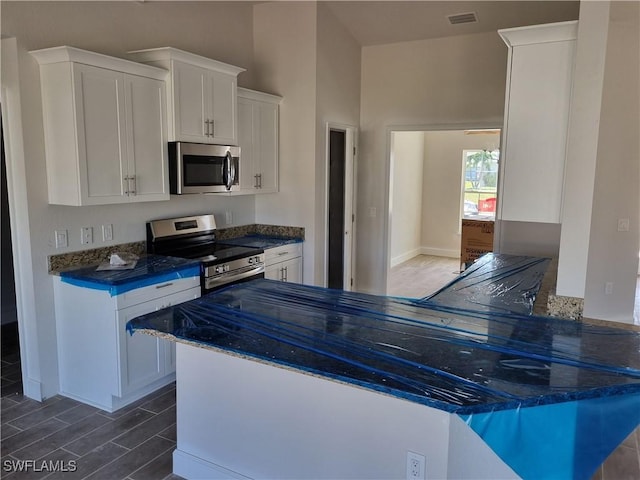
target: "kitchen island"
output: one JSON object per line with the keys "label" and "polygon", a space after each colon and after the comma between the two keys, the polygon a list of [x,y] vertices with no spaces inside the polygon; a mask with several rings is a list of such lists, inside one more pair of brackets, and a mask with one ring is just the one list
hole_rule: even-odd
{"label": "kitchen island", "polygon": [[129,322],[128,328],[177,341],[178,440],[173,472],[186,478],[407,478],[408,469],[418,468],[418,478],[588,478],[615,447],[640,423],[640,332],[543,317],[449,309],[434,309],[419,300],[390,298],[257,279]]}

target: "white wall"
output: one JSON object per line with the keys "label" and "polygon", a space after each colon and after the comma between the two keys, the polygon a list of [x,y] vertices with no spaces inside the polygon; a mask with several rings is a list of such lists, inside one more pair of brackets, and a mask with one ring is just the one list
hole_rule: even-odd
{"label": "white wall", "polygon": [[598,144],[598,135],[606,52],[606,48],[609,19],[609,2],[581,2],[576,48],[576,54],[569,127],[567,137],[567,148],[562,213],[562,227],[560,241],[556,294],[564,296],[584,298],[589,248],[589,233],[591,229],[591,216]]}
{"label": "white wall", "polygon": [[[316,123],[316,27],[317,17],[316,6],[310,2],[278,2],[257,4],[254,10],[254,46],[260,89],[283,97],[280,107],[280,141],[279,160],[280,190],[278,194],[262,196],[256,207],[256,220],[261,223],[274,223],[277,219],[284,224],[305,227],[304,258],[312,258],[315,250],[315,224],[314,220],[316,173],[315,167]],[[304,261],[304,283],[313,283],[315,269],[313,262]]]}
{"label": "white wall", "polygon": [[324,254],[324,246],[327,241],[327,226],[326,222],[327,208],[327,123],[358,127],[360,118],[361,50],[360,46],[324,3],[319,3],[317,13],[317,55],[316,74],[317,96],[316,129],[316,203],[315,216],[316,246],[314,258],[316,267],[314,285],[324,285],[327,271]]}
{"label": "white wall", "polygon": [[460,225],[461,194],[463,169],[462,155],[464,150],[495,150],[500,148],[500,135],[482,134],[465,135],[463,130],[445,130],[425,132],[425,155],[423,205],[423,219],[421,240],[424,253],[452,257],[459,257],[461,248]]}
{"label": "white wall", "polygon": [[391,139],[391,186],[390,245],[391,267],[419,255],[422,244],[423,202],[423,169],[425,157],[425,149],[424,132],[412,132],[393,132]]}
{"label": "white wall", "polygon": [[[593,318],[632,323],[638,265],[639,235],[638,221],[640,209],[640,144],[638,136],[640,129],[640,2],[611,2],[598,141],[586,284],[584,316]],[[618,232],[618,221],[622,217],[630,220],[630,231]],[[611,294],[605,294],[605,285],[608,281],[614,285]]]}
{"label": "white wall", "polygon": [[[479,34],[367,47],[363,48],[362,57],[361,119],[360,150],[358,173],[358,211],[365,213],[358,216],[357,227],[357,290],[380,293],[385,291],[385,237],[386,209],[388,133],[395,126],[451,125],[452,129],[473,126],[501,126],[503,116],[507,52],[506,48],[496,33]],[[372,207],[376,215],[371,217]]]}
{"label": "white wall", "polygon": [[[34,277],[28,288],[37,293],[33,310],[24,312],[22,330],[30,332],[29,350],[21,353],[28,359],[27,383],[46,398],[58,392],[55,320],[54,316],[52,280],[47,271],[47,255],[145,239],[145,222],[150,219],[176,215],[211,212],[221,215],[226,210],[232,211],[235,224],[253,223],[255,219],[255,197],[188,196],[170,201],[96,207],[62,207],[48,204],[39,75],[38,65],[28,50],[63,45],[70,45],[124,58],[128,50],[170,45],[244,67],[251,73],[239,79],[242,85],[252,87],[253,58],[252,6],[240,2],[232,5],[209,2],[182,3],[84,2],[2,2],[2,35],[16,37],[24,143],[24,163],[10,168],[26,172],[24,185],[17,185],[27,193],[13,198],[21,204],[11,206],[21,213],[19,235],[30,239],[13,247],[28,250],[33,271],[18,274]],[[69,248],[55,249],[53,236],[56,229],[67,229],[69,233]],[[81,226],[93,226],[95,243],[85,246],[80,245],[80,230]],[[114,241],[102,243],[99,228],[104,223],[114,224]],[[19,120],[10,116],[3,119],[8,128],[16,128]],[[224,13],[225,22],[215,22]],[[220,28],[211,28],[212,23]]]}
{"label": "white wall", "polygon": [[283,96],[280,112],[280,192],[276,195],[262,196],[256,204],[256,220],[260,223],[273,223],[277,218],[280,223],[305,227],[304,260],[304,284],[322,284],[325,276],[324,247],[326,236],[325,214],[326,206],[326,123],[330,122],[357,126],[359,120],[360,58],[360,47],[325,5],[311,2],[274,2],[256,5],[254,13],[254,38],[256,70],[260,89]]}

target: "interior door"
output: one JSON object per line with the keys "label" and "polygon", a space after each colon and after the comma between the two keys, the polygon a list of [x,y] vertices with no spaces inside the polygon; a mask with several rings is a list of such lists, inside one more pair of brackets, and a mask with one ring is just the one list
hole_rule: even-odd
{"label": "interior door", "polygon": [[355,129],[348,127],[343,128],[329,128],[328,137],[328,204],[327,227],[328,232],[327,253],[327,287],[332,288],[351,290],[353,285],[352,259],[354,215],[353,211],[354,185]]}

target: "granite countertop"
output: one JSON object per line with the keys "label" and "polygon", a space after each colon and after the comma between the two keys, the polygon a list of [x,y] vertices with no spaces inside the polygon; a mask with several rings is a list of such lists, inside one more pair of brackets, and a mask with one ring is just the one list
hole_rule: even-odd
{"label": "granite countertop", "polygon": [[95,264],[67,270],[59,272],[62,282],[83,287],[111,291],[112,295],[122,293],[129,290],[168,280],[196,276],[200,275],[200,260],[194,260],[156,255],[141,255],[134,268],[118,270],[97,270],[99,265]]}
{"label": "granite countertop", "polygon": [[304,239],[289,237],[280,237],[256,234],[253,234],[229,239],[221,240],[218,243],[256,248],[267,249],[279,247],[285,245],[296,243],[302,243]]}
{"label": "granite countertop", "polygon": [[144,315],[129,322],[128,328],[187,342],[334,379],[459,414],[509,409],[626,393],[640,394],[640,333],[612,328],[581,325],[571,321],[543,317],[435,311],[412,300],[370,295],[264,280],[257,280],[228,288],[155,314]]}

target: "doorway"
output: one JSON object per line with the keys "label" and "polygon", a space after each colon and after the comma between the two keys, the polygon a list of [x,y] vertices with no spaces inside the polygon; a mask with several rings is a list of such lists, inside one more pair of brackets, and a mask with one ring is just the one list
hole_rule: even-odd
{"label": "doorway", "polygon": [[326,226],[327,236],[325,258],[326,272],[326,287],[351,291],[354,285],[353,270],[353,246],[355,218],[354,207],[354,180],[357,130],[353,127],[333,124],[327,124],[327,204]]}
{"label": "doorway", "polygon": [[13,261],[13,252],[11,236],[11,226],[8,202],[7,180],[6,161],[2,117],[0,113],[0,139],[1,175],[0,189],[1,225],[1,287],[2,291],[1,300],[1,333],[2,365],[1,369],[2,385],[2,396],[22,394],[22,383],[17,310]]}
{"label": "doorway", "polygon": [[465,178],[470,173],[465,171],[464,152],[485,151],[491,152],[500,149],[500,131],[493,127],[462,126],[454,129],[445,127],[390,128],[388,142],[389,147],[388,164],[389,168],[388,211],[386,230],[386,294],[411,297],[428,295],[453,280],[460,272],[462,219],[470,214],[484,219],[485,211],[495,204],[495,198],[490,202],[485,202],[471,214],[471,202],[476,198],[468,198],[471,185]]}

